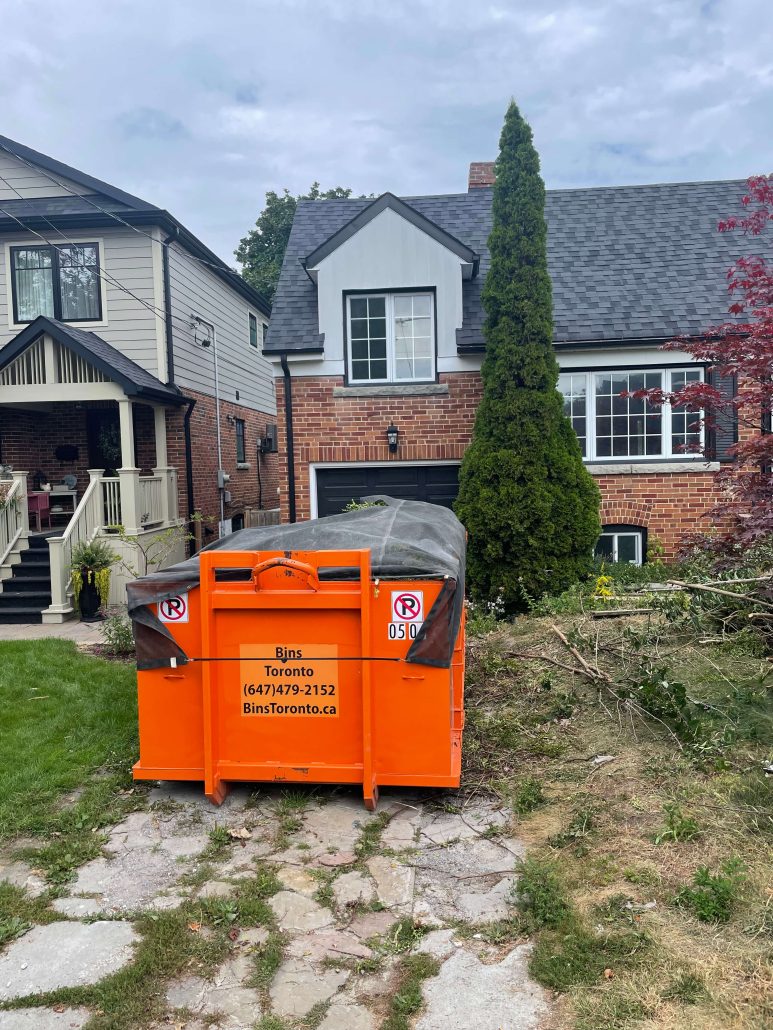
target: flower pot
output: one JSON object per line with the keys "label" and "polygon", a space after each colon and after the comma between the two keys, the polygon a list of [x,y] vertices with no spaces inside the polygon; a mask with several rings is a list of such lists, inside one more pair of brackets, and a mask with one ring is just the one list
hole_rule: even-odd
{"label": "flower pot", "polygon": [[82,583],[78,598],[81,621],[88,622],[98,621],[101,617],[100,612],[101,602],[95,581],[93,571],[87,568],[81,568]]}

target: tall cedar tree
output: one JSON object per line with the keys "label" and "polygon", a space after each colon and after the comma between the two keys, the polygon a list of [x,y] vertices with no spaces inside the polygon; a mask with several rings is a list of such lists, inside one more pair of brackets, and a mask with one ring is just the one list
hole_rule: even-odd
{"label": "tall cedar tree", "polygon": [[468,531],[468,579],[473,597],[490,600],[500,596],[509,613],[524,609],[527,597],[562,591],[591,569],[593,547],[600,533],[598,489],[583,464],[579,442],[563,410],[563,400],[557,389],[559,368],[553,352],[551,283],[547,266],[547,231],[544,213],[545,191],[530,127],[511,101],[501,136],[493,199],[493,226],[489,241],[491,264],[483,291],[486,353],[482,368],[483,396],[476,417],[473,438],[462,464],[456,512]]}

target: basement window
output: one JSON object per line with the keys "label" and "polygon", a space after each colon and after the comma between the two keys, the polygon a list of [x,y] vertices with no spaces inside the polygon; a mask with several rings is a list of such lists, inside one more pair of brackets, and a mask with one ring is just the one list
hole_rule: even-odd
{"label": "basement window", "polygon": [[646,531],[641,527],[618,525],[610,525],[603,528],[595,550],[595,557],[607,562],[629,564],[641,566],[644,560],[646,546],[644,537]]}

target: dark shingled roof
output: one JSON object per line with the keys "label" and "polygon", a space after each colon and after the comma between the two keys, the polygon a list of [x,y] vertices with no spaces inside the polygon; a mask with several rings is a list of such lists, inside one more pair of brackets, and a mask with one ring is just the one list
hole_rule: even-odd
{"label": "dark shingled roof", "polygon": [[[553,285],[554,339],[557,344],[660,340],[691,333],[729,319],[725,273],[730,264],[749,248],[749,241],[733,234],[718,234],[717,220],[739,211],[740,200],[746,191],[746,180],[589,188],[548,191],[546,205],[549,265]],[[318,332],[316,290],[300,262],[373,201],[366,199],[300,201],[297,209],[275,297],[265,351],[271,353],[321,349],[324,341]],[[483,348],[481,290],[489,264],[487,240],[491,227],[492,188],[478,188],[464,194],[403,198],[405,202],[480,255],[480,271],[476,278],[463,282],[463,327],[456,333],[459,350],[478,350]]]}
{"label": "dark shingled roof", "polygon": [[23,351],[45,333],[64,346],[68,347],[91,363],[111,380],[121,386],[128,396],[137,396],[139,400],[155,400],[170,404],[186,404],[186,399],[177,388],[166,385],[114,347],[94,333],[70,326],[55,319],[39,316],[0,350],[0,369],[6,367]]}

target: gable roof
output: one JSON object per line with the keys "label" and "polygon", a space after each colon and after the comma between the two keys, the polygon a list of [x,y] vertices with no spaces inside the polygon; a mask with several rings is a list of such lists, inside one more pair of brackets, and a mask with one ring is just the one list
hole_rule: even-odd
{"label": "gable roof", "polygon": [[138,400],[155,400],[170,404],[186,404],[186,399],[178,389],[166,385],[97,335],[44,316],[39,316],[13,338],[0,352],[0,370],[6,367],[28,347],[44,334],[48,334],[57,342],[70,349],[103,373],[112,381],[122,387],[128,396],[136,396]]}
{"label": "gable roof", "polygon": [[64,178],[95,192],[84,196],[75,196],[5,200],[0,205],[0,232],[20,232],[19,219],[26,228],[39,231],[44,236],[56,229],[63,232],[72,229],[90,230],[99,227],[115,227],[123,222],[131,226],[159,226],[189,252],[206,263],[212,272],[243,297],[247,302],[267,316],[271,313],[271,303],[167,211],[4,136],[0,136],[0,151],[30,162],[59,179]]}
{"label": "gable roof", "polygon": [[158,209],[144,200],[126,192],[46,155],[4,136],[0,135],[0,148],[15,157],[28,161],[57,176],[65,178],[82,186],[90,192],[99,193],[129,208],[150,209]]}
{"label": "gable roof", "polygon": [[422,231],[459,257],[465,263],[471,265],[473,274],[477,271],[478,256],[476,252],[413,207],[391,193],[387,191],[353,216],[350,221],[335,232],[303,260],[303,265],[307,270],[312,269],[385,210],[391,210]]}
{"label": "gable roof", "polygon": [[[682,334],[696,333],[710,325],[729,320],[725,271],[750,245],[734,233],[717,233],[717,221],[736,211],[746,190],[746,180],[730,181],[573,189],[547,191],[548,261],[553,286],[554,340],[557,345],[661,342]],[[318,330],[316,289],[305,272],[301,261],[365,210],[370,200],[302,200],[298,205],[280,277],[264,354],[321,350],[323,342]],[[480,294],[490,262],[487,241],[491,228],[492,188],[481,187],[462,194],[407,198],[405,203],[480,255],[479,276],[463,282],[463,326],[456,334],[459,352],[482,350],[484,313]]]}

